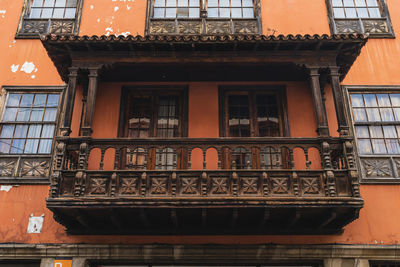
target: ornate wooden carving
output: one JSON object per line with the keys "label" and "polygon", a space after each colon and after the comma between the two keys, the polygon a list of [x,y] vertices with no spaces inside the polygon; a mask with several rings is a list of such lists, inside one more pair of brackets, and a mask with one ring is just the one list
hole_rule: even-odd
{"label": "ornate wooden carving", "polygon": [[389,33],[389,28],[387,24],[387,20],[385,19],[383,20],[363,20],[364,31],[367,33],[374,34],[384,34]]}
{"label": "ornate wooden carving", "polygon": [[364,168],[366,177],[393,177],[389,159],[362,159],[361,161],[363,168]]}
{"label": "ornate wooden carving", "polygon": [[23,34],[41,34],[46,32],[48,28],[48,20],[34,20],[24,19],[20,33]]}
{"label": "ornate wooden carving", "polygon": [[74,20],[69,21],[67,20],[52,20],[51,23],[50,29],[50,33],[57,34],[69,34],[73,32],[74,24],[75,23]]}
{"label": "ornate wooden carving", "polygon": [[230,34],[232,31],[232,26],[230,21],[207,21],[206,24],[206,34]]}
{"label": "ornate wooden carving", "polygon": [[212,194],[227,194],[228,192],[228,178],[212,178],[212,182],[211,191]]}
{"label": "ornate wooden carving", "polygon": [[360,24],[358,20],[336,20],[335,23],[336,27],[336,31],[339,33],[345,33],[349,34],[354,33],[360,33],[361,31],[361,29]]}
{"label": "ornate wooden carving", "polygon": [[244,194],[257,194],[260,188],[259,187],[258,178],[250,178],[244,177],[246,178],[241,178],[241,192]]}
{"label": "ornate wooden carving", "polygon": [[150,22],[149,33],[152,34],[175,34],[175,21],[152,21]]}
{"label": "ornate wooden carving", "polygon": [[275,194],[287,194],[289,190],[289,178],[271,178],[271,184],[272,192]]}
{"label": "ornate wooden carving", "polygon": [[119,194],[128,195],[137,195],[138,193],[138,178],[121,178],[119,188]]}
{"label": "ornate wooden carving", "polygon": [[315,177],[316,178],[313,177],[309,178],[301,178],[302,189],[303,195],[312,194],[318,194],[321,192],[321,188],[319,178]]}
{"label": "ornate wooden carving", "polygon": [[186,195],[199,194],[199,178],[181,178],[181,193],[182,195]]}
{"label": "ornate wooden carving", "polygon": [[107,178],[90,178],[89,181],[89,194],[97,194],[104,195],[107,191]]}
{"label": "ornate wooden carving", "polygon": [[15,174],[18,159],[17,158],[13,158],[11,159],[1,159],[0,162],[0,176],[3,177],[10,177],[14,176],[14,172]]}
{"label": "ornate wooden carving", "polygon": [[27,159],[22,161],[22,164],[20,172],[20,176],[23,177],[48,177],[49,175],[50,169],[50,165],[48,160],[34,159]]}
{"label": "ornate wooden carving", "polygon": [[162,195],[167,194],[167,178],[151,178],[151,184],[150,193],[156,195]]}
{"label": "ornate wooden carving", "polygon": [[202,24],[200,20],[198,21],[178,21],[178,34],[201,34],[202,30],[201,31]]}
{"label": "ornate wooden carving", "polygon": [[258,24],[256,20],[240,20],[238,21],[233,21],[234,29],[234,33],[237,34],[251,34],[258,33]]}

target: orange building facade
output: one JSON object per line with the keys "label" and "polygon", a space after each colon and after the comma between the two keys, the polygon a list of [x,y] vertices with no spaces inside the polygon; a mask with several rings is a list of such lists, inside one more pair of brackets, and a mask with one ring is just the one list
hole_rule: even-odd
{"label": "orange building facade", "polygon": [[346,266],[398,265],[400,232],[399,190],[400,164],[400,44],[397,37],[400,28],[400,3],[395,0],[229,0],[209,1],[81,0],[0,0],[1,47],[0,79],[1,91],[0,176],[0,266]]}

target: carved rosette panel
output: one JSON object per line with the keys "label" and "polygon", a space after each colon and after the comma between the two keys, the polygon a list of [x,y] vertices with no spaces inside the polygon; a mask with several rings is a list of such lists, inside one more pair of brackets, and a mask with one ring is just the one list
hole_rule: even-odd
{"label": "carved rosette panel", "polygon": [[258,28],[257,21],[252,21],[240,20],[238,21],[234,21],[234,33],[237,34],[253,34],[258,33]]}
{"label": "carved rosette panel", "polygon": [[51,23],[50,29],[50,33],[60,34],[73,33],[74,21],[62,20],[53,20]]}
{"label": "carved rosette panel", "polygon": [[201,21],[179,21],[178,24],[178,33],[181,34],[200,34],[201,32]]}
{"label": "carved rosette panel", "polygon": [[35,159],[33,160],[29,159],[23,159],[22,162],[20,172],[20,176],[23,177],[47,177],[49,176],[50,168],[50,164],[48,159],[44,160],[45,159]]}
{"label": "carved rosette panel", "polygon": [[241,190],[242,194],[257,194],[259,191],[259,185],[258,178],[241,178]]}
{"label": "carved rosette panel", "polygon": [[207,21],[206,26],[206,33],[209,34],[230,34],[232,31],[232,27],[230,21]]}
{"label": "carved rosette panel", "polygon": [[195,195],[199,193],[199,179],[197,178],[181,178],[180,181],[180,193],[183,195]]}
{"label": "carved rosette panel", "polygon": [[107,191],[107,178],[91,178],[89,182],[89,194],[100,195],[104,195]]}
{"label": "carved rosette panel", "polygon": [[384,20],[363,20],[363,23],[364,29],[366,33],[377,34],[384,34],[389,32],[389,30],[386,19]]}
{"label": "carved rosette panel", "polygon": [[301,178],[301,184],[303,195],[312,194],[319,194],[321,189],[320,181],[319,178]]}
{"label": "carved rosette panel", "polygon": [[337,20],[335,21],[336,27],[336,29],[338,33],[357,33],[361,32],[361,29],[359,21],[353,20]]}
{"label": "carved rosette panel", "polygon": [[228,178],[212,178],[211,187],[211,193],[220,195],[221,194],[228,194],[229,190],[229,185]]}
{"label": "carved rosette panel", "polygon": [[167,178],[152,178],[151,180],[151,184],[150,193],[156,195],[163,195],[167,194]]}
{"label": "carved rosette panel", "polygon": [[271,185],[272,193],[277,194],[285,194],[289,193],[289,178],[271,178]]}
{"label": "carved rosette panel", "polygon": [[173,21],[151,21],[150,24],[149,33],[152,34],[175,34],[175,22]]}
{"label": "carved rosette panel", "polygon": [[126,195],[137,195],[138,191],[138,178],[121,178],[120,181],[119,190],[119,194]]}
{"label": "carved rosette panel", "polygon": [[390,160],[388,159],[362,159],[361,161],[364,171],[366,177],[393,177],[393,174],[391,168]]}
{"label": "carved rosette panel", "polygon": [[47,31],[48,25],[48,21],[46,20],[34,20],[24,19],[21,30],[22,35],[23,34],[35,34],[44,33]]}
{"label": "carved rosette panel", "polygon": [[17,159],[1,159],[0,164],[0,176],[3,177],[7,177],[14,176],[16,166],[17,162]]}

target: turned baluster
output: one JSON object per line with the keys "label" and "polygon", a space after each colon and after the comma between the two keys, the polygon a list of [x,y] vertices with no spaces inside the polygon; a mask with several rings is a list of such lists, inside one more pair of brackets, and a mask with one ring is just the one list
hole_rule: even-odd
{"label": "turned baluster", "polygon": [[98,169],[103,170],[104,162],[104,157],[106,150],[105,148],[102,148],[101,151],[100,167],[100,168]]}
{"label": "turned baluster", "polygon": [[207,149],[205,148],[202,149],[203,155],[203,169],[205,170],[207,166],[206,155]]}

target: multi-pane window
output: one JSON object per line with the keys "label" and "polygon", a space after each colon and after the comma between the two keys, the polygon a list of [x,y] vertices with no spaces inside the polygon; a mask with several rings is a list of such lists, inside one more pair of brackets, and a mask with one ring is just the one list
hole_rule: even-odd
{"label": "multi-pane window", "polygon": [[358,143],[358,150],[360,155],[367,155],[400,154],[399,138],[400,138],[400,93],[354,93],[350,95],[355,131]]}
{"label": "multi-pane window", "polygon": [[10,93],[7,100],[1,124],[0,139],[0,154],[49,154],[51,150],[55,128],[57,114],[57,110],[59,102],[59,94],[35,93]]}
{"label": "multi-pane window", "polygon": [[154,5],[153,18],[200,18],[200,0],[155,0]]}
{"label": "multi-pane window", "polygon": [[252,0],[208,0],[208,17],[211,18],[254,18],[254,9]]}
{"label": "multi-pane window", "polygon": [[29,18],[54,18],[58,19],[63,18],[75,18],[77,6],[77,0],[31,0],[31,4],[30,9]]}
{"label": "multi-pane window", "polygon": [[332,4],[335,18],[381,18],[382,14],[381,13],[381,8],[379,0],[332,0]]}

